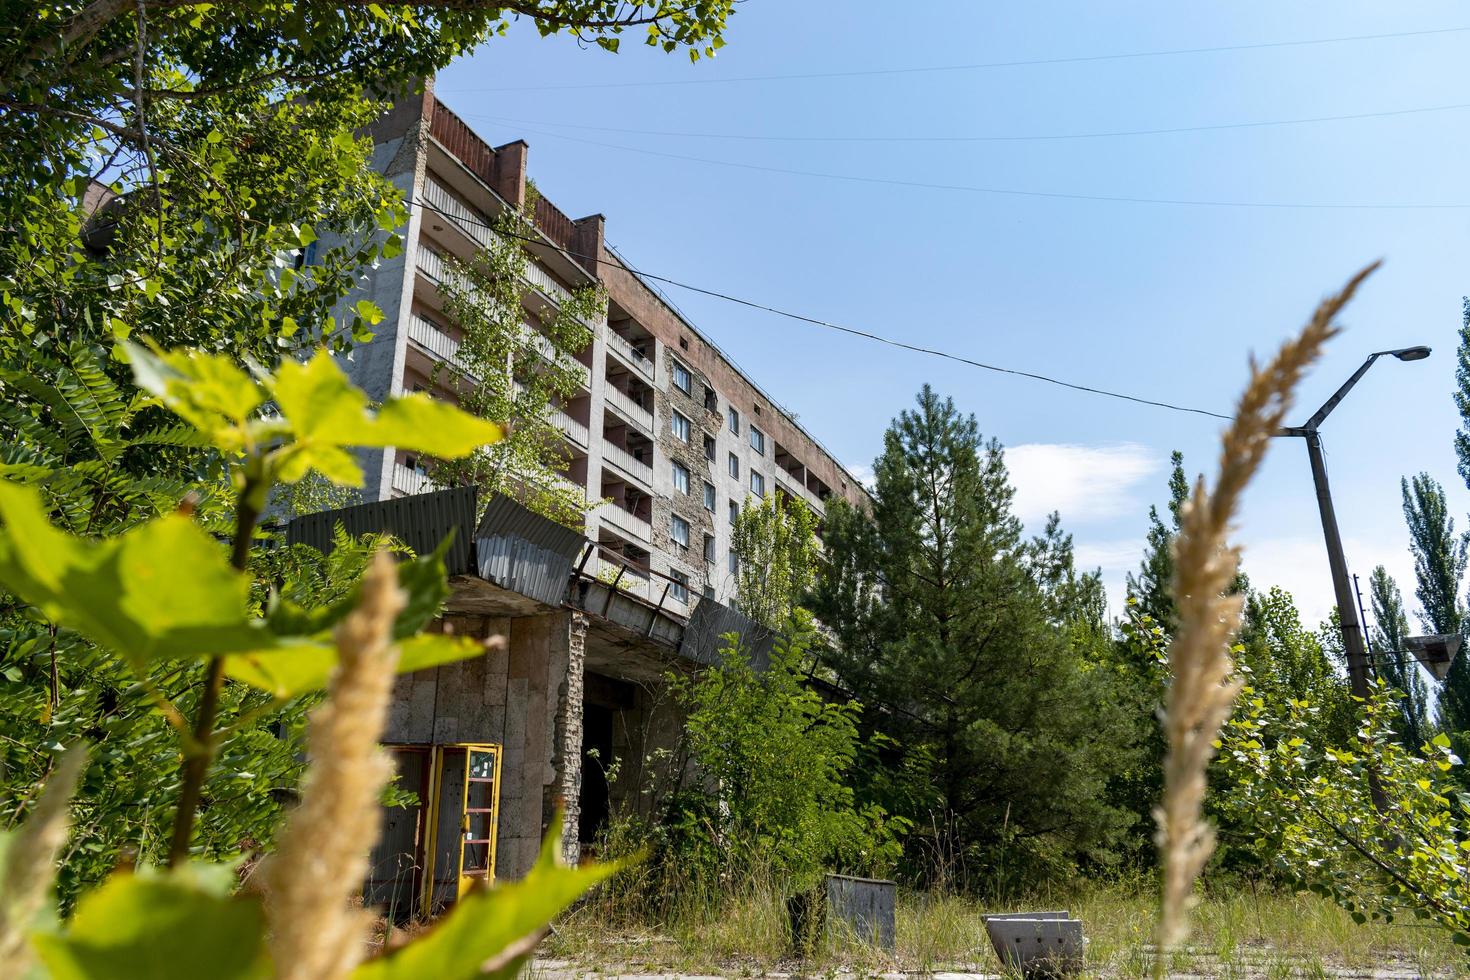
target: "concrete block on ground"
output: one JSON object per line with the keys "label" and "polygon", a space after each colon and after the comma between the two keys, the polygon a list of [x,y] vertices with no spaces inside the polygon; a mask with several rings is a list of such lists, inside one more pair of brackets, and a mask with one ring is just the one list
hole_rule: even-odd
{"label": "concrete block on ground", "polygon": [[1077,975],[1083,970],[1085,943],[1082,920],[1071,918],[1066,911],[1050,911],[989,915],[984,917],[987,932],[997,955],[1003,966],[1026,977],[1061,977]]}

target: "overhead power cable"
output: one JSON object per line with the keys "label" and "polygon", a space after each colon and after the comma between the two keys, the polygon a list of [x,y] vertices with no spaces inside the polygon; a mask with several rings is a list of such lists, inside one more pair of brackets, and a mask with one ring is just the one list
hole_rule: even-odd
{"label": "overhead power cable", "polygon": [[454,90],[462,93],[548,91],[718,84],[920,74],[1089,63],[1243,51],[1301,47],[1452,34],[1470,31],[1470,25],[1438,29],[1306,39],[1131,52],[944,65],[775,74],[634,81],[479,87]]}
{"label": "overhead power cable", "polygon": [[1373,203],[1250,201],[1090,194],[1071,192],[1056,192],[923,181],[867,175],[813,171],[710,158],[630,146],[522,127],[525,132],[570,142],[650,156],[729,168],[819,179],[1002,196],[1095,202],[1195,207],[1284,210],[1470,210],[1470,203]]}
{"label": "overhead power cable", "polygon": [[1064,141],[1179,134],[1327,123],[1470,110],[1470,103],[1358,113],[1243,122],[1142,129],[1035,134],[945,135],[889,135],[885,136],[745,134],[635,129],[521,119],[463,112],[457,114],[465,118],[505,125],[539,126],[626,135],[760,142],[809,143],[988,143]]}
{"label": "overhead power cable", "polygon": [[[991,364],[947,351],[907,343],[864,330],[789,311],[773,306],[645,271],[628,269],[637,278],[652,280],[702,295],[811,325],[855,336],[892,347],[948,360],[987,371],[1020,377],[1077,391],[1174,411],[1230,421],[1230,415],[1067,381],[1043,374]],[[490,224],[442,212],[429,201],[420,199],[412,204],[431,210],[452,222],[468,223],[493,230],[497,235],[543,246],[547,244],[545,239],[509,233]],[[599,257],[561,249],[566,255],[589,262],[594,269],[600,261]]]}

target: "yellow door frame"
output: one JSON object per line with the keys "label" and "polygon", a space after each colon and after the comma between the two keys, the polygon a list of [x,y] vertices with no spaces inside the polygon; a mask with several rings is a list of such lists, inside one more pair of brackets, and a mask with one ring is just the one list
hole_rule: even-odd
{"label": "yellow door frame", "polygon": [[487,883],[494,883],[498,845],[498,831],[503,747],[493,743],[448,743],[431,746],[430,798],[427,804],[427,829],[425,847],[425,863],[421,899],[421,910],[425,919],[432,915],[435,886],[436,859],[445,767],[445,751],[462,749],[466,755],[459,800],[460,826],[457,852],[456,883],[457,895],[463,895],[471,880],[464,875],[464,859],[469,817],[468,809],[471,760],[472,753],[490,754],[494,760],[487,868]]}
{"label": "yellow door frame", "polygon": [[476,753],[490,755],[494,760],[492,774],[492,797],[490,803],[490,812],[486,878],[486,884],[494,884],[498,831],[502,747],[491,743],[462,743],[459,747],[465,748],[466,754],[461,809],[461,832],[459,844],[458,895],[463,895],[471,885],[473,880],[464,874],[464,861],[470,823],[469,792],[472,755]]}

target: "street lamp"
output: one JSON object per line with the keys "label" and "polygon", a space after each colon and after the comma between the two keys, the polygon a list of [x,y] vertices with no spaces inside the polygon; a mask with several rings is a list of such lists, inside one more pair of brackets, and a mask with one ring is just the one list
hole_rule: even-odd
{"label": "street lamp", "polygon": [[1320,425],[1379,357],[1392,356],[1402,361],[1415,361],[1427,358],[1432,351],[1427,345],[1373,353],[1329,399],[1302,426],[1281,428],[1275,435],[1302,437],[1306,441],[1315,487],[1342,631],[1351,691],[1354,696],[1366,699],[1369,695],[1367,647],[1348,577],[1347,567],[1330,491],[1319,433]]}

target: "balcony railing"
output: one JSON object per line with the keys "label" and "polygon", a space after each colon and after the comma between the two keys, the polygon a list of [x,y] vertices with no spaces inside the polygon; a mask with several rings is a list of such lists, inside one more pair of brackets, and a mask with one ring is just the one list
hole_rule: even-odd
{"label": "balcony railing", "polygon": [[609,383],[606,388],[607,401],[612,406],[629,421],[639,426],[651,437],[653,432],[653,416],[651,411],[639,404],[626,394]]}
{"label": "balcony railing", "polygon": [[464,233],[483,248],[489,248],[496,244],[498,237],[491,228],[488,217],[472,209],[457,199],[445,188],[432,178],[426,178],[424,186],[424,198],[429,205],[456,224]]}
{"label": "balcony railing", "polygon": [[615,503],[605,503],[597,508],[595,512],[600,519],[645,543],[651,542],[652,532],[650,523],[634,515]]}
{"label": "balcony railing", "polygon": [[414,495],[430,492],[438,489],[428,475],[418,470],[409,467],[401,463],[395,463],[394,468],[392,486],[395,491],[408,495]]}
{"label": "balcony railing", "polygon": [[609,328],[606,332],[609,348],[630,366],[639,372],[651,382],[654,377],[653,363],[645,356],[634,348],[628,340]]}
{"label": "balcony railing", "polygon": [[554,409],[551,414],[550,420],[553,425],[564,433],[576,443],[584,448],[588,447],[588,429],[586,425],[572,418],[563,411]]}
{"label": "balcony railing", "polygon": [[[492,227],[489,219],[461,202],[435,180],[427,178],[424,185],[424,196],[427,203],[450,221],[481,248],[489,249],[502,242],[502,238]],[[571,298],[571,291],[553,278],[548,271],[535,262],[529,255],[524,255],[522,280],[560,306]],[[435,279],[442,282],[442,276]]]}
{"label": "balcony railing", "polygon": [[629,475],[639,480],[647,487],[652,488],[653,474],[651,465],[639,460],[623,448],[616,445],[604,439],[603,451],[606,459]]}
{"label": "balcony railing", "polygon": [[457,362],[459,342],[434,323],[421,316],[415,314],[410,317],[409,334],[410,339],[422,346],[435,356],[443,360]]}
{"label": "balcony railing", "polygon": [[565,302],[571,298],[571,291],[553,279],[547,271],[533,261],[528,259],[524,266],[523,278],[529,283],[555,302],[560,304]]}
{"label": "balcony railing", "polygon": [[436,285],[442,285],[448,280],[450,273],[448,265],[442,256],[436,251],[427,247],[421,246],[416,249],[416,263],[417,269]]}

